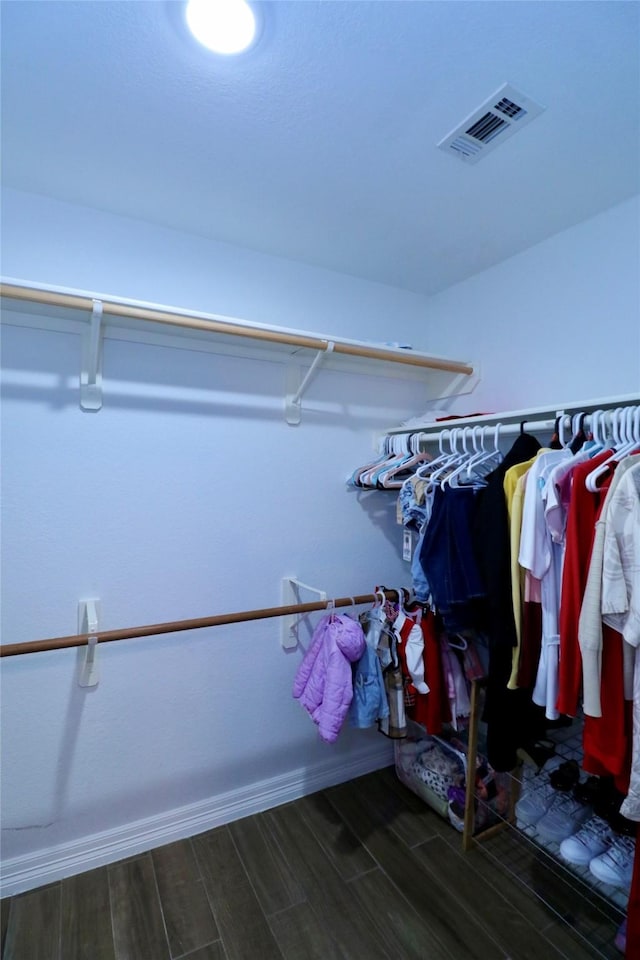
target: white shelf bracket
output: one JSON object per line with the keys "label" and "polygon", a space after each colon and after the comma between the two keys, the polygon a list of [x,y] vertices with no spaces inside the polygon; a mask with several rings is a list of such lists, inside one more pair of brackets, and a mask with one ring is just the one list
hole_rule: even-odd
{"label": "white shelf bracket", "polygon": [[[300,603],[300,589],[316,594],[320,600],[327,600],[327,592],[316,588],[300,581],[294,577],[284,577],[282,580],[281,591],[282,606],[286,606]],[[298,635],[297,631],[299,618],[295,613],[281,617],[281,641],[283,649],[291,649],[296,647],[298,643]]]}
{"label": "white shelf bracket", "polygon": [[291,425],[298,425],[301,420],[301,398],[323,359],[334,350],[335,345],[334,341],[329,341],[325,349],[318,351],[308,371],[296,389],[295,384],[301,375],[297,365],[289,366],[287,373],[287,391],[285,399],[285,418],[287,423]]}
{"label": "white shelf bracket", "polygon": [[94,299],[92,312],[87,330],[83,332],[82,349],[82,366],[80,378],[80,405],[83,410],[96,411],[102,408],[102,346],[103,340],[102,333],[103,305],[102,301]]}
{"label": "white shelf bracket", "polygon": [[438,397],[432,397],[431,402],[439,400],[445,401],[470,394],[475,390],[481,381],[481,376],[480,363],[473,362],[474,373],[472,375],[464,374],[459,374],[453,378],[447,386]]}
{"label": "white shelf bracket", "polygon": [[88,642],[84,658],[81,664],[78,680],[79,687],[92,687],[97,685],[99,681],[98,654],[98,643],[97,636],[99,624],[100,601],[96,599],[79,601],[78,608],[78,634],[88,633]]}

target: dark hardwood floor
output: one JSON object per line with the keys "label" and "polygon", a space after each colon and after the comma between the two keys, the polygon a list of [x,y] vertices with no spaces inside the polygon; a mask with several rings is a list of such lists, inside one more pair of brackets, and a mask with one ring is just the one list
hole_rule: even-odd
{"label": "dark hardwood floor", "polygon": [[294,960],[583,960],[621,956],[612,945],[620,916],[598,897],[586,895],[543,855],[509,829],[464,855],[460,835],[406,789],[389,768],[183,841],[2,901],[3,960]]}

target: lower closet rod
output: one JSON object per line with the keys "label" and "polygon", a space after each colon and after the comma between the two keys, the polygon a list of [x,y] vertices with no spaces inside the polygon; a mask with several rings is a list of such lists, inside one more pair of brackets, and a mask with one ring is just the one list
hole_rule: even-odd
{"label": "lower closet rod", "polygon": [[[380,597],[372,593],[363,595],[237,612],[209,617],[161,623],[99,632],[90,635],[96,637],[98,642],[109,642],[157,635],[288,615],[375,602]],[[0,645],[0,657],[82,646],[88,643],[89,634],[81,634],[26,642]],[[397,600],[398,596],[397,591],[383,588],[386,597],[392,601]]]}

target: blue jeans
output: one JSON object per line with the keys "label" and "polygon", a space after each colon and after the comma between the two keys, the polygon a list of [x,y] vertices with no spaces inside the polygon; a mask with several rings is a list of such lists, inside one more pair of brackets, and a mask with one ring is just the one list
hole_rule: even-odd
{"label": "blue jeans", "polygon": [[420,564],[431,589],[436,608],[449,629],[461,629],[472,624],[468,621],[472,618],[471,601],[484,596],[484,590],[473,552],[471,533],[475,503],[475,491],[470,488],[450,488],[436,490],[431,518],[425,530],[419,554]]}

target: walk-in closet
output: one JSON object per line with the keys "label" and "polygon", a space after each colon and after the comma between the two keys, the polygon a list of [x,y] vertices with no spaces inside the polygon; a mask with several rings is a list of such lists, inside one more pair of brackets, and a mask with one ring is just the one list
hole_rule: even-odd
{"label": "walk-in closet", "polygon": [[364,0],[0,0],[2,173],[0,301],[1,319],[0,954],[11,960],[640,960],[640,428],[640,5],[635,1]]}

